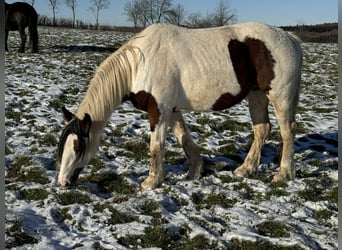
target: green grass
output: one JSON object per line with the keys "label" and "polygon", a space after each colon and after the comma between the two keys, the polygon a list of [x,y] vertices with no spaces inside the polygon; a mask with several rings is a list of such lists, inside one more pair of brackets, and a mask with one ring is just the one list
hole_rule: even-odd
{"label": "green grass", "polygon": [[157,247],[163,249],[172,249],[179,250],[177,249],[192,250],[204,250],[219,249],[217,241],[212,241],[202,234],[197,235],[193,238],[189,238],[186,227],[182,227],[178,229],[178,234],[173,235],[169,232],[167,228],[158,225],[151,227],[146,227],[143,235],[128,235],[124,237],[119,238],[118,241],[121,245],[128,247],[139,248],[146,248]]}
{"label": "green grass", "polygon": [[266,236],[274,238],[288,238],[290,237],[290,233],[289,232],[291,229],[291,227],[281,222],[275,221],[276,220],[272,221],[265,221],[257,225],[256,227],[260,235]]}
{"label": "green grass", "polygon": [[98,203],[94,205],[94,209],[97,213],[98,212],[102,213],[104,209],[108,209],[111,213],[111,215],[109,219],[108,218],[107,223],[112,225],[121,224],[127,223],[135,221],[138,221],[138,217],[121,212],[116,209],[112,206],[108,204],[100,204]]}
{"label": "green grass", "polygon": [[236,199],[231,199],[227,197],[226,196],[226,195],[222,193],[217,193],[219,194],[211,193],[213,194],[209,194],[203,198],[202,202],[198,205],[201,207],[205,207],[209,209],[210,208],[214,206],[222,206],[222,207],[227,209],[232,208],[237,201]]}
{"label": "green grass", "polygon": [[259,201],[263,200],[263,197],[261,193],[257,191],[256,191],[247,183],[242,181],[233,185],[233,189],[241,194],[239,195],[245,198],[245,199],[252,200],[259,202]]}
{"label": "green grass", "polygon": [[19,122],[22,117],[22,113],[14,111],[5,111],[5,115],[6,119],[11,119],[15,121],[15,122]]}
{"label": "green grass", "polygon": [[140,161],[141,161],[145,162],[149,160],[148,158],[149,154],[149,144],[143,141],[137,140],[132,140],[121,143],[116,146],[124,150],[117,151],[117,155],[124,156],[134,159],[139,162]]}
{"label": "green grass", "polygon": [[75,190],[70,190],[72,191],[68,191],[61,193],[57,194],[57,199],[59,202],[59,204],[63,205],[80,204],[87,204],[92,202],[92,201],[89,196],[80,192]]}
{"label": "green grass", "polygon": [[140,207],[140,211],[141,209],[142,214],[147,215],[152,217],[152,224],[155,225],[161,225],[162,223],[162,215],[159,208],[159,204],[157,202],[149,200],[146,200]]}
{"label": "green grass", "polygon": [[120,176],[115,173],[105,173],[101,174],[97,173],[92,173],[92,174],[82,177],[79,179],[79,183],[84,183],[89,182],[97,184],[99,191],[103,193],[114,193],[126,196],[130,196],[135,194],[137,192],[136,188],[131,185],[124,177]]}
{"label": "green grass", "polygon": [[242,250],[240,249],[247,250],[274,250],[304,250],[299,245],[287,246],[276,245],[264,239],[259,239],[255,241],[246,240],[242,240],[235,238],[233,238],[230,243],[230,245],[229,249],[236,250]]}
{"label": "green grass", "polygon": [[33,160],[31,157],[27,156],[18,156],[15,161],[11,164],[8,172],[6,178],[8,178],[10,182],[16,181],[17,182],[33,182],[42,184],[46,184],[50,182],[50,181],[46,175],[45,170],[41,168],[37,167],[33,167],[27,168],[33,164]]}
{"label": "green grass", "polygon": [[26,200],[30,201],[31,200],[44,200],[48,197],[49,193],[47,190],[40,188],[34,188],[32,189],[25,189],[20,191],[20,193],[23,199]]}
{"label": "green grass", "polygon": [[192,238],[187,238],[187,239],[183,247],[184,250],[210,250],[219,249],[217,241],[213,241],[209,239],[204,235],[203,234],[199,234]]}
{"label": "green grass", "polygon": [[22,222],[18,220],[16,220],[12,225],[11,227],[7,228],[5,233],[7,237],[10,237],[10,240],[6,240],[5,245],[6,248],[14,248],[22,246],[26,244],[28,244],[33,245],[38,243],[38,239],[27,234],[25,230],[23,229]]}
{"label": "green grass", "polygon": [[337,204],[338,200],[338,188],[335,181],[329,178],[326,174],[322,174],[317,177],[313,178],[308,178],[303,181],[307,184],[306,188],[297,192],[298,196],[302,199],[306,201],[311,201],[315,202],[322,201],[328,201]]}
{"label": "green grass", "polygon": [[56,147],[58,143],[58,142],[54,135],[50,134],[46,134],[41,138],[39,140],[39,144],[43,146],[52,146]]}

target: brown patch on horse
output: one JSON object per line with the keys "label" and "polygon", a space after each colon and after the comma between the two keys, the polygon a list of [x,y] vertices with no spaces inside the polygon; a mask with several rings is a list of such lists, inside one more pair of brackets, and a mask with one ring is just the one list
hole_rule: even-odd
{"label": "brown patch on horse", "polygon": [[228,44],[228,48],[234,71],[241,89],[240,93],[235,96],[230,93],[223,93],[214,104],[212,108],[214,110],[222,110],[230,107],[238,103],[247,96],[250,90],[256,88],[266,92],[271,89],[270,85],[271,81],[274,77],[273,67],[275,62],[270,52],[262,41],[247,37],[243,43],[235,39],[230,40]]}
{"label": "brown patch on horse", "polygon": [[134,106],[138,109],[148,112],[148,117],[150,125],[151,131],[154,131],[155,127],[159,120],[160,114],[157,103],[154,97],[150,94],[144,91],[140,91],[137,93],[130,93],[130,95],[126,99],[131,101]]}
{"label": "brown patch on horse", "polygon": [[273,78],[274,79],[275,75],[273,70],[275,61],[273,58],[271,53],[266,46],[265,43],[260,40],[247,37],[245,43],[249,50],[250,58],[250,62],[256,74],[257,80],[258,85],[261,90],[266,92],[271,89],[270,85]]}
{"label": "brown patch on horse", "polygon": [[222,94],[214,104],[212,108],[214,110],[221,110],[226,109],[240,102],[244,98],[245,98],[248,93],[253,85],[256,84],[256,77],[255,72],[251,66],[250,61],[249,50],[246,44],[237,40],[233,39],[228,43],[228,49],[234,70],[239,84],[242,90],[235,96],[230,93],[226,93]]}

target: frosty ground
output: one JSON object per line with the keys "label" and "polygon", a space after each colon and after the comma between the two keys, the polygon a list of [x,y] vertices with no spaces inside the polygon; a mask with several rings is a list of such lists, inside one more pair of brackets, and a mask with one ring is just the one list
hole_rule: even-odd
{"label": "frosty ground", "polygon": [[9,52],[5,54],[5,90],[6,156],[5,161],[6,247],[16,249],[137,249],[141,248],[174,249],[337,249],[338,208],[337,104],[337,44],[302,43],[304,55],[302,85],[297,120],[299,128],[295,141],[296,179],[282,185],[271,185],[270,181],[278,168],[281,147],[278,127],[270,106],[273,129],[263,148],[259,174],[250,178],[237,178],[231,172],[241,164],[248,151],[252,137],[252,129],[246,100],[227,111],[206,113],[188,112],[185,117],[194,138],[200,146],[206,169],[203,178],[197,181],[186,180],[187,163],[184,154],[171,133],[167,139],[166,169],[168,177],[161,187],[153,191],[139,192],[140,184],[148,174],[150,158],[148,149],[149,137],[149,127],[146,113],[137,110],[129,103],[125,103],[113,113],[103,135],[98,153],[81,174],[77,185],[68,189],[61,188],[56,184],[55,152],[59,136],[63,127],[61,111],[62,105],[75,112],[97,66],[111,53],[133,34],[127,33],[50,28],[40,27],[40,54],[16,53],[20,39],[16,33],[10,33]]}

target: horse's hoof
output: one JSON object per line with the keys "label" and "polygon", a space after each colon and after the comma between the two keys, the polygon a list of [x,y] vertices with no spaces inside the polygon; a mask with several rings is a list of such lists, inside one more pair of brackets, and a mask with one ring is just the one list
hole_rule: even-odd
{"label": "horse's hoof", "polygon": [[160,186],[162,182],[163,181],[158,181],[157,178],[149,176],[142,182],[141,187],[141,191],[143,192],[145,191],[154,189]]}
{"label": "horse's hoof", "polygon": [[273,178],[271,183],[276,184],[284,182],[286,182],[286,177],[283,176],[278,173],[273,177]]}
{"label": "horse's hoof", "polygon": [[203,170],[201,169],[203,168],[200,168],[193,171],[188,170],[190,171],[188,171],[186,179],[187,178],[189,180],[197,180],[201,178]]}
{"label": "horse's hoof", "polygon": [[240,167],[238,168],[235,170],[234,170],[233,174],[238,177],[246,177],[250,175],[248,170],[247,170],[244,168]]}
{"label": "horse's hoof", "polygon": [[284,183],[290,180],[293,180],[294,179],[294,175],[290,174],[278,173],[280,172],[276,173],[272,180],[272,183],[276,184],[279,183]]}
{"label": "horse's hoof", "polygon": [[242,165],[238,167],[238,168],[234,170],[233,174],[238,177],[249,177],[254,175],[257,174],[258,170],[258,169],[246,164],[242,164]]}

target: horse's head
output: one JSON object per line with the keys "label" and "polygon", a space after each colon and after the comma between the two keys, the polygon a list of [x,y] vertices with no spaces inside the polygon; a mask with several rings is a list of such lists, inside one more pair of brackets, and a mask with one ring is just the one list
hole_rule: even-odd
{"label": "horse's head", "polygon": [[57,150],[57,162],[59,169],[58,181],[61,186],[67,186],[73,184],[78,178],[78,176],[85,164],[87,164],[87,160],[86,154],[88,146],[89,132],[92,122],[89,114],[85,114],[83,120],[79,119],[70,112],[64,107],[62,109],[65,119],[68,123],[64,129],[61,135]]}

